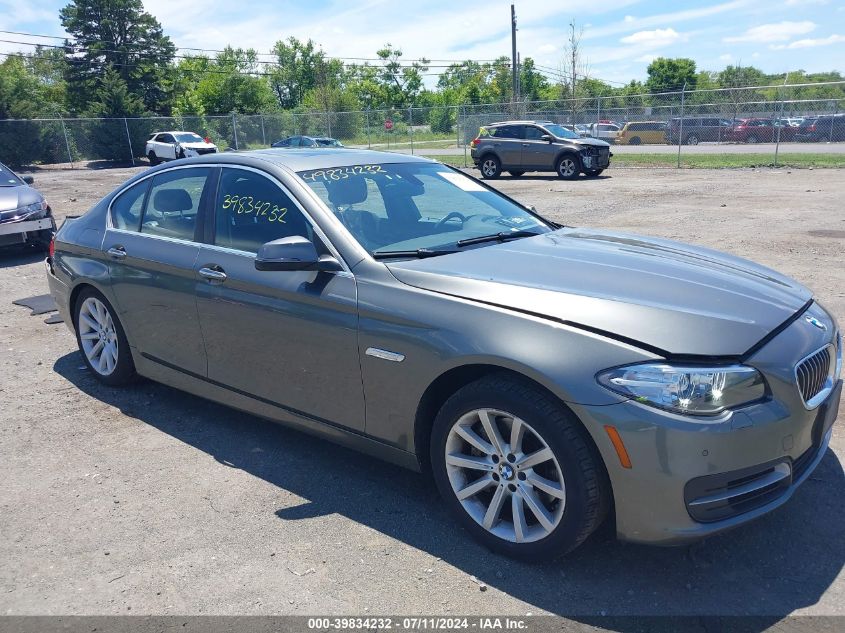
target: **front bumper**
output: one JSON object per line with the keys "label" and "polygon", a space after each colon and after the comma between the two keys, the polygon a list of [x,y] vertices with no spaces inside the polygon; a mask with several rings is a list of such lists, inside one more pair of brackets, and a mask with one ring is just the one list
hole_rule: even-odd
{"label": "front bumper", "polygon": [[[802,319],[798,319],[746,362],[763,372],[771,392],[766,400],[726,413],[711,423],[690,422],[688,417],[669,413],[632,401],[606,406],[569,405],[589,430],[607,468],[613,492],[618,538],[636,542],[671,545],[697,540],[747,523],[786,503],[800,484],[808,478],[825,454],[838,412],[843,383],[840,378],[822,403],[809,411],[803,404],[794,375],[794,363],[828,341],[836,324],[825,314],[829,327],[826,340]],[[624,468],[604,429],[605,425],[616,427],[627,450],[632,468]],[[824,313],[815,305],[808,311],[819,318]]]}
{"label": "front bumper", "polygon": [[27,241],[32,233],[36,233],[43,230],[55,230],[55,224],[52,217],[48,216],[40,219],[32,220],[0,223],[0,244],[22,243]]}

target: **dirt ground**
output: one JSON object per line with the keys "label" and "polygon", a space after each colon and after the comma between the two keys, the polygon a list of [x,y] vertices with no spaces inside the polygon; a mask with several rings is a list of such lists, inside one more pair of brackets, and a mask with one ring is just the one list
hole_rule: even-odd
{"label": "dirt ground", "polygon": [[[103,388],[85,371],[72,336],[64,325],[48,325],[11,301],[48,292],[41,255],[11,249],[0,256],[0,614],[561,614],[583,623],[600,614],[765,614],[773,625],[786,613],[845,615],[845,480],[840,463],[845,456],[843,415],[835,428],[832,445],[814,475],[783,508],[752,524],[694,546],[668,549],[622,544],[600,534],[569,557],[551,564],[525,565],[499,557],[478,546],[447,516],[433,487],[423,477],[275,425],[149,382],[127,389]],[[673,238],[725,250],[773,267],[812,287],[820,301],[845,324],[845,172],[833,170],[768,171],[610,170],[600,179],[568,183],[546,177],[503,178],[495,185],[555,220]],[[33,172],[58,218],[82,211],[134,172],[130,169]]]}

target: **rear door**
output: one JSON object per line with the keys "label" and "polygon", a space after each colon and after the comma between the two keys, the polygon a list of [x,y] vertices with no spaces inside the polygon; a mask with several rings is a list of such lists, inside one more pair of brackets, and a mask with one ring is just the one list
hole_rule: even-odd
{"label": "rear door", "polygon": [[207,186],[213,167],[175,167],[141,181],[115,198],[111,206],[110,224],[106,231],[103,247],[110,259],[109,273],[119,315],[132,345],[148,359],[204,376],[207,368],[205,351],[199,324],[194,293],[195,281],[194,265],[199,253],[197,238],[199,211],[209,194]]}
{"label": "rear door", "polygon": [[364,428],[364,401],[357,340],[357,287],[351,272],[257,271],[254,258],[262,243],[297,234],[313,241],[319,253],[330,253],[324,237],[283,184],[258,170],[240,167],[223,167],[208,223],[212,226],[193,269],[198,311],[208,357],[208,379],[252,397],[331,424],[359,430]]}
{"label": "rear door", "polygon": [[159,158],[170,159],[176,159],[175,140],[174,135],[167,133],[158,135],[157,139],[156,148],[156,154]]}
{"label": "rear door", "polygon": [[494,151],[501,161],[503,169],[513,168],[518,169],[522,168],[522,125],[505,125],[491,129],[492,135],[492,144]]}

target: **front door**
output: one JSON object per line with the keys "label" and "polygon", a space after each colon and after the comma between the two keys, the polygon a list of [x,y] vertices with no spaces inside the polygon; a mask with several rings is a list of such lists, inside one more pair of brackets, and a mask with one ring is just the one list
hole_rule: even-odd
{"label": "front door", "polygon": [[207,182],[212,171],[210,167],[171,168],[139,182],[115,198],[111,208],[111,225],[106,232],[103,247],[109,260],[110,279],[118,313],[133,346],[146,357],[202,376],[206,375],[206,355],[199,326],[194,291],[194,265],[199,253],[199,244],[195,241],[198,212],[203,205]]}
{"label": "front door", "polygon": [[224,166],[213,208],[214,233],[210,244],[202,246],[194,268],[197,305],[208,357],[208,379],[256,398],[324,422],[358,430],[364,429],[364,401],[357,341],[357,291],[354,277],[348,272],[264,271],[255,270],[255,255],[262,243],[297,234],[313,241],[320,252],[328,252],[324,242],[305,213],[281,184],[256,170]]}
{"label": "front door", "polygon": [[523,135],[523,143],[522,162],[526,169],[534,169],[547,170],[554,169],[554,163],[558,147],[546,140],[541,140],[541,136],[549,134],[540,128],[532,125],[525,125]]}

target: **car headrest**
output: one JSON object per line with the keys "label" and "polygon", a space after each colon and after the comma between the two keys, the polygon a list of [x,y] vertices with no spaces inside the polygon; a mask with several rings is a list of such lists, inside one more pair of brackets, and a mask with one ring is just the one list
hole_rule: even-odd
{"label": "car headrest", "polygon": [[183,189],[161,189],[156,192],[153,201],[153,205],[156,211],[163,212],[181,212],[193,209],[193,202],[187,191]]}
{"label": "car headrest", "polygon": [[346,179],[335,181],[325,181],[329,199],[332,204],[336,206],[357,204],[363,202],[367,199],[367,184],[365,179],[361,176],[353,176]]}

